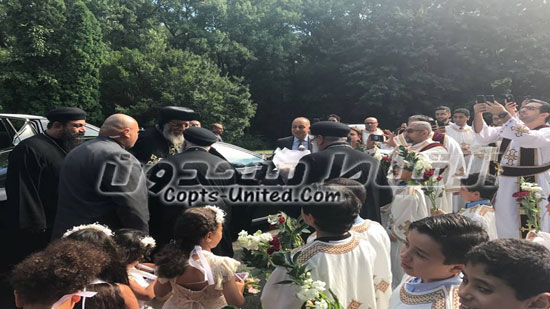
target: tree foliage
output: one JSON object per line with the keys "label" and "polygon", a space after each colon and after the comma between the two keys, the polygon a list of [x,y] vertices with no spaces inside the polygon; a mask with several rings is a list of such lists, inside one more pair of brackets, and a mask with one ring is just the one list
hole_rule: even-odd
{"label": "tree foliage", "polygon": [[122,111],[132,114],[145,126],[151,125],[158,106],[170,104],[187,106],[199,110],[204,116],[202,123],[223,122],[230,140],[238,141],[243,133],[267,136],[269,140],[289,134],[289,123],[297,116],[325,118],[329,113],[338,113],[348,123],[362,122],[366,116],[377,116],[382,126],[392,128],[412,113],[432,114],[434,106],[470,107],[476,94],[494,94],[498,96],[511,92],[518,98],[528,95],[550,99],[550,72],[549,5],[542,0],[383,0],[35,0],[0,0],[0,60],[4,69],[0,73],[0,100],[5,111],[39,113],[58,105],[79,105],[92,112],[97,121],[113,112]]}

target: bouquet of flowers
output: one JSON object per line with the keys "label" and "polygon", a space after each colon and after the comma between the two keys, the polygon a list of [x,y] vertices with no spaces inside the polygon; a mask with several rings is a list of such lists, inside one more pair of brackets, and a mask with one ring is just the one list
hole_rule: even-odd
{"label": "bouquet of flowers", "polygon": [[442,196],[444,189],[441,183],[442,176],[435,176],[435,172],[433,168],[424,172],[423,177],[420,181],[421,186],[423,191],[430,201],[432,205],[432,210],[437,212],[438,208],[436,203],[436,199]]}
{"label": "bouquet of flowers", "polygon": [[372,156],[380,162],[380,165],[384,172],[384,174],[387,174],[391,166],[391,159],[389,155],[385,154],[382,153],[378,151]]}
{"label": "bouquet of flowers", "polygon": [[304,304],[303,308],[334,309],[344,309],[335,294],[329,289],[327,291],[325,282],[311,279],[311,273],[307,270],[306,266],[296,262],[299,254],[295,254],[293,258],[290,252],[276,254],[274,257],[274,261],[275,265],[285,268],[291,279],[279,282],[277,284],[292,284],[299,287],[299,291],[296,295]]}
{"label": "bouquet of flowers", "polygon": [[274,270],[275,266],[272,261],[273,254],[277,252],[287,252],[305,244],[300,234],[309,232],[306,225],[301,218],[297,219],[291,218],[282,212],[275,215],[268,216],[268,223],[278,229],[276,236],[269,233],[263,233],[259,230],[250,236],[245,230],[240,232],[238,238],[238,243],[243,247],[243,256],[242,261],[248,266],[255,268],[254,273],[266,273],[267,277]]}
{"label": "bouquet of flowers", "polygon": [[296,219],[287,216],[283,211],[274,215],[268,216],[267,220],[269,224],[279,230],[277,236],[280,241],[280,245],[282,248],[290,250],[304,245],[305,244],[301,236],[304,233],[310,233],[308,226],[300,217]]}
{"label": "bouquet of flowers", "polygon": [[526,181],[522,176],[520,179],[520,191],[514,193],[511,197],[515,197],[521,208],[524,212],[527,217],[526,227],[521,229],[528,231],[533,230],[538,233],[541,228],[541,222],[539,202],[540,202],[544,199],[541,194],[542,188],[535,183],[531,183]]}
{"label": "bouquet of flowers", "polygon": [[252,277],[248,272],[244,272],[240,273],[236,273],[235,276],[237,276],[243,283],[244,281],[244,296],[254,296],[261,292],[260,279]]}

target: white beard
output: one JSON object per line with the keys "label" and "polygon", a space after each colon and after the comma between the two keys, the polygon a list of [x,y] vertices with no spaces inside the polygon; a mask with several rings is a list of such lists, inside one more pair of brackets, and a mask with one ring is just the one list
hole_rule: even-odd
{"label": "white beard", "polygon": [[183,134],[179,136],[174,135],[171,131],[170,133],[169,126],[165,125],[162,133],[165,139],[169,141],[176,148],[178,153],[181,153],[183,150],[184,138]]}

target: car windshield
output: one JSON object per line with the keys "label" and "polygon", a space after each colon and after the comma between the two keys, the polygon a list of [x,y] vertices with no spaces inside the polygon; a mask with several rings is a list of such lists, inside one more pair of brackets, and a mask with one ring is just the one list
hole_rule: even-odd
{"label": "car windshield", "polygon": [[262,156],[253,152],[247,150],[236,146],[224,143],[216,143],[211,146],[213,147],[234,166],[238,167],[241,166],[245,166],[249,164],[259,163],[263,161]]}

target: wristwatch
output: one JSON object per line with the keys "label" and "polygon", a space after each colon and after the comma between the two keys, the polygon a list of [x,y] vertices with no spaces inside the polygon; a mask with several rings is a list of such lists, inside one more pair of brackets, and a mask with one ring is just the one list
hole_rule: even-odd
{"label": "wristwatch", "polygon": [[508,112],[503,112],[499,114],[498,113],[498,118],[502,118],[501,119],[505,118],[509,115]]}

